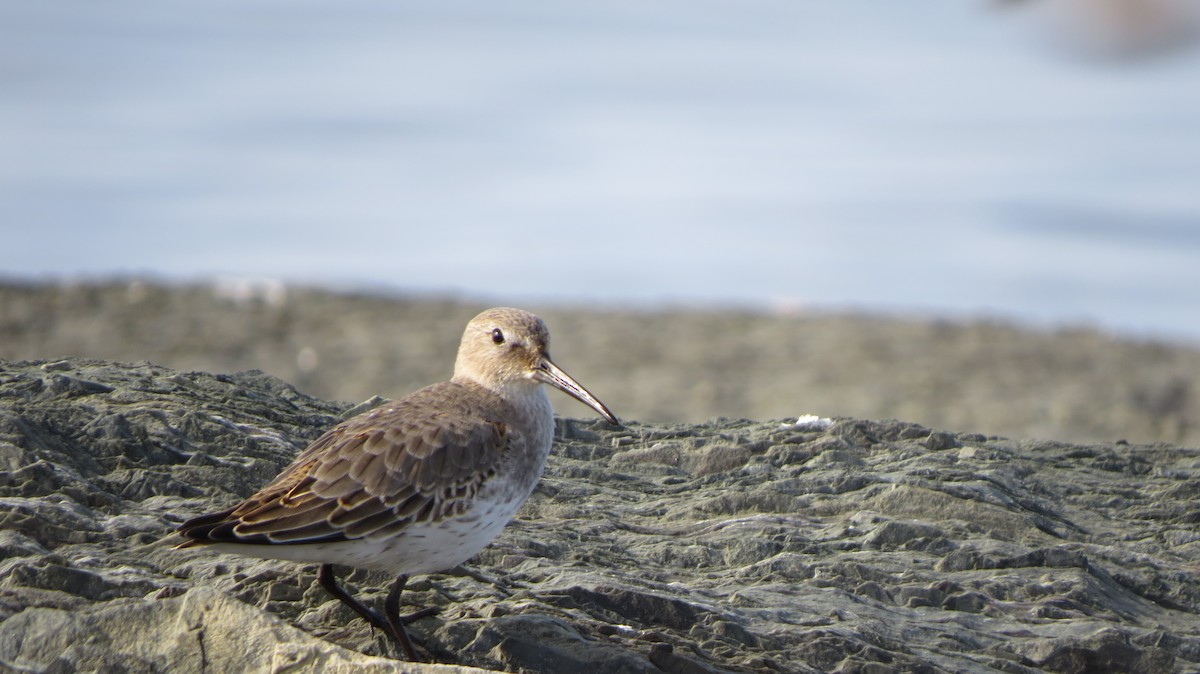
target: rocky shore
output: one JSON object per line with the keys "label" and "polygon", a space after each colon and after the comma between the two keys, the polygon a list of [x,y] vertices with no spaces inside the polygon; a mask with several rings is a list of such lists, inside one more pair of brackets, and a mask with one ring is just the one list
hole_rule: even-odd
{"label": "rocky shore", "polygon": [[[531,500],[496,543],[459,571],[413,579],[407,602],[442,609],[412,629],[440,665],[397,663],[391,644],[316,586],[313,567],[171,548],[173,527],[189,516],[227,505],[252,492],[348,410],[262,373],[213,374],[99,360],[0,361],[0,672],[469,672],[470,668],[546,674],[571,671],[700,674],[719,672],[1200,672],[1200,450],[1175,446],[1021,440],[929,428],[911,423],[850,418],[758,421],[718,419],[698,424],[636,423],[618,429],[593,420],[561,419],[547,474]],[[347,578],[361,597],[381,602],[388,578],[356,571]],[[604,395],[620,411],[620,396]]]}

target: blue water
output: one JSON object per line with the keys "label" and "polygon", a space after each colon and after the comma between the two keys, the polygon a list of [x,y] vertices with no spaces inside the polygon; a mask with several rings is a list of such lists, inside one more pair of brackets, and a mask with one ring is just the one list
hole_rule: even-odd
{"label": "blue water", "polygon": [[49,278],[146,273],[169,279],[245,277],[457,293],[515,303],[525,300],[740,304],[787,309],[847,307],[956,316],[990,315],[1041,324],[1086,323],[1122,333],[1200,340],[1200,57],[1195,50],[1131,61],[1095,58],[1061,49],[1022,16],[964,0],[559,3],[546,0],[377,3],[248,0],[193,3],[0,0],[0,272],[10,276]]}

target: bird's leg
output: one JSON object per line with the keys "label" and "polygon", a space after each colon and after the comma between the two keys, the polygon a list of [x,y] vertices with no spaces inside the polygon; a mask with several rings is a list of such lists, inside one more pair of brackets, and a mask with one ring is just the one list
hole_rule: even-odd
{"label": "bird's leg", "polygon": [[429,607],[403,616],[399,616],[399,607],[400,597],[406,585],[408,577],[407,575],[400,575],[396,579],[385,600],[384,607],[388,622],[392,629],[392,633],[401,643],[411,661],[418,661],[414,645],[405,628],[406,625],[419,619],[433,615],[440,610],[436,607]]}
{"label": "bird's leg", "polygon": [[332,564],[321,564],[318,573],[318,582],[329,594],[351,608],[370,624],[386,633],[390,633],[389,624],[379,613],[363,604],[352,596],[338,584],[334,576]]}
{"label": "bird's leg", "polygon": [[406,625],[420,619],[438,614],[441,610],[437,607],[428,607],[402,616],[398,614],[400,597],[405,588],[408,579],[408,575],[400,575],[396,579],[385,601],[385,611],[389,621],[395,624]]}
{"label": "bird's leg", "polygon": [[404,626],[421,618],[436,614],[440,610],[435,607],[426,608],[404,616],[398,614],[399,600],[407,581],[407,575],[398,576],[385,601],[386,619],[377,612],[356,599],[337,583],[331,564],[320,564],[317,581],[329,594],[351,608],[368,623],[392,637],[404,650],[409,660],[416,662],[421,660],[411,639]]}

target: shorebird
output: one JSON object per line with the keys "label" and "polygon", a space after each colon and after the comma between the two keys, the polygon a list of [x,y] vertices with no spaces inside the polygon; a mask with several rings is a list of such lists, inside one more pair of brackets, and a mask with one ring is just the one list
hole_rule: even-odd
{"label": "shorebird", "polygon": [[[468,323],[461,341],[451,381],[434,384],[341,423],[318,438],[271,482],[235,507],[186,521],[177,531],[186,540],[176,548],[203,546],[222,552],[319,564],[318,581],[329,593],[400,644],[411,661],[419,658],[405,625],[437,612],[432,608],[400,616],[399,599],[409,575],[444,571],[463,563],[491,542],[515,514],[540,478],[552,444],[554,425],[552,408],[542,384],[548,384],[587,404],[611,424],[620,423],[608,408],[549,359],[549,333],[541,318],[520,309],[496,308],[482,312]],[[387,571],[397,575],[384,603],[384,615],[358,601],[335,580],[333,564]]]}

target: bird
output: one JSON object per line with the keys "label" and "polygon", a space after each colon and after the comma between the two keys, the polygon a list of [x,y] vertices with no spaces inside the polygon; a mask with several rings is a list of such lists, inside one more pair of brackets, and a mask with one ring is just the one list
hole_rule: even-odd
{"label": "bird", "polygon": [[[541,318],[525,310],[503,307],[483,311],[466,324],[451,377],[337,424],[314,441],[272,481],[234,507],[186,520],[175,532],[185,540],[176,549],[199,547],[260,558],[319,564],[318,582],[327,592],[398,643],[412,662],[420,659],[405,625],[437,612],[436,608],[399,615],[400,596],[410,575],[442,572],[464,563],[495,539],[531,494],[544,469],[553,439],[555,418],[543,384],[558,389],[593,409],[610,424],[621,425],[616,415],[550,359],[548,329]],[[388,572],[396,576],[384,602],[384,614],[360,602],[336,581],[334,564]]]}

